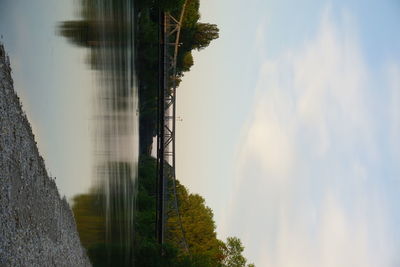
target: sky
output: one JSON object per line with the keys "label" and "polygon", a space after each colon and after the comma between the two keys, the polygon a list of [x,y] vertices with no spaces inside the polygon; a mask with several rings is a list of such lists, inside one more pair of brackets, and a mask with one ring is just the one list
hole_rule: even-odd
{"label": "sky", "polygon": [[243,240],[247,258],[258,266],[398,266],[400,262],[398,254],[400,234],[397,226],[400,220],[399,196],[400,182],[399,172],[400,130],[400,38],[397,32],[400,25],[400,3],[395,1],[220,1],[202,0],[201,5],[202,21],[218,24],[221,37],[195,56],[195,65],[185,77],[178,93],[178,114],[184,119],[178,125],[177,175],[191,190],[204,196],[208,205],[214,210],[219,238],[235,235]]}
{"label": "sky", "polygon": [[[395,0],[368,1],[350,0],[325,1],[309,0],[299,1],[279,0],[201,0],[202,21],[218,24],[221,36],[205,49],[194,54],[195,65],[185,76],[178,90],[177,115],[182,119],[177,122],[177,176],[192,192],[201,194],[214,212],[219,239],[237,235],[244,244],[246,258],[260,267],[399,266],[400,231],[397,226],[400,222],[400,164],[400,34],[400,3]],[[73,47],[54,33],[57,22],[75,17],[72,1],[39,0],[35,2],[2,0],[0,4],[0,31],[12,62],[14,82],[34,131],[42,155],[61,192],[69,197],[86,191],[90,185],[92,160],[91,119],[94,76],[82,63],[87,55],[84,49]]]}

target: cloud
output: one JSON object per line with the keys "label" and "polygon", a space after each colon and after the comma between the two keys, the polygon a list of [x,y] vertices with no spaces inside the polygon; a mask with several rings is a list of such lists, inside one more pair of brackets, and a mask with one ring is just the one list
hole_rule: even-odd
{"label": "cloud", "polygon": [[[387,194],[386,181],[382,174],[385,158],[389,153],[380,146],[391,135],[378,130],[382,123],[391,129],[392,136],[399,131],[399,127],[390,127],[399,124],[397,97],[388,109],[390,114],[398,112],[385,122],[374,113],[389,99],[376,100],[373,96],[371,72],[363,59],[355,25],[348,14],[343,14],[340,28],[332,22],[329,12],[324,12],[317,35],[295,51],[290,51],[274,60],[265,60],[260,71],[254,109],[245,129],[237,157],[236,190],[232,197],[232,204],[224,229],[228,232],[242,236],[249,258],[259,266],[289,267],[370,266],[394,266],[396,241],[393,237],[392,211]],[[398,96],[398,72],[392,68],[392,93]],[[386,167],[399,168],[395,165]]]}

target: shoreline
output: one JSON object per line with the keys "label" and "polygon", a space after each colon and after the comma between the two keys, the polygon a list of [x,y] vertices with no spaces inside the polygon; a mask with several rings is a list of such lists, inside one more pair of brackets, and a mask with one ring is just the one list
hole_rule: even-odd
{"label": "shoreline", "polygon": [[85,251],[81,245],[72,211],[65,198],[61,198],[54,180],[48,175],[44,161],[39,152],[28,118],[23,110],[20,100],[14,89],[10,60],[5,51],[4,47],[0,42],[0,168],[1,172],[0,179],[0,266],[91,266]]}

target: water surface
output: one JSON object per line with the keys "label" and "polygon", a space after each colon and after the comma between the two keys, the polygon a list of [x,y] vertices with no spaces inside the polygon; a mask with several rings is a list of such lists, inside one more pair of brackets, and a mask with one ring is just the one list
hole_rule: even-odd
{"label": "water surface", "polygon": [[121,0],[109,1],[103,0],[59,1],[43,0],[34,2],[3,0],[0,4],[0,34],[11,59],[16,89],[21,98],[39,144],[39,149],[44,158],[50,174],[55,177],[59,190],[69,198],[73,208],[82,240],[91,255],[100,255],[102,259],[109,260],[116,255],[125,263],[131,261],[135,191],[138,156],[138,136],[137,91],[134,64],[134,18],[132,0]]}

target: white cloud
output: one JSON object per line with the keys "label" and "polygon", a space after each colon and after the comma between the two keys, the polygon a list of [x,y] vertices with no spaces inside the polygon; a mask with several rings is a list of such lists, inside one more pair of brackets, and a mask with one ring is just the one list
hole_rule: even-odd
{"label": "white cloud", "polygon": [[[236,190],[232,198],[232,208],[225,224],[226,231],[241,236],[246,246],[249,258],[259,266],[289,267],[372,266],[394,266],[394,242],[392,237],[389,206],[383,183],[379,175],[386,152],[380,149],[381,139],[390,137],[378,134],[378,119],[374,113],[377,107],[371,95],[370,72],[363,59],[356,33],[356,28],[346,13],[341,28],[334,26],[327,11],[323,16],[320,27],[315,37],[298,50],[289,52],[275,60],[266,60],[260,71],[255,104],[252,117],[245,129],[243,140],[238,152]],[[388,124],[400,125],[397,114]],[[398,88],[398,79],[393,79],[393,88]],[[398,112],[396,103],[391,112]],[[392,132],[399,131],[395,127]]]}

